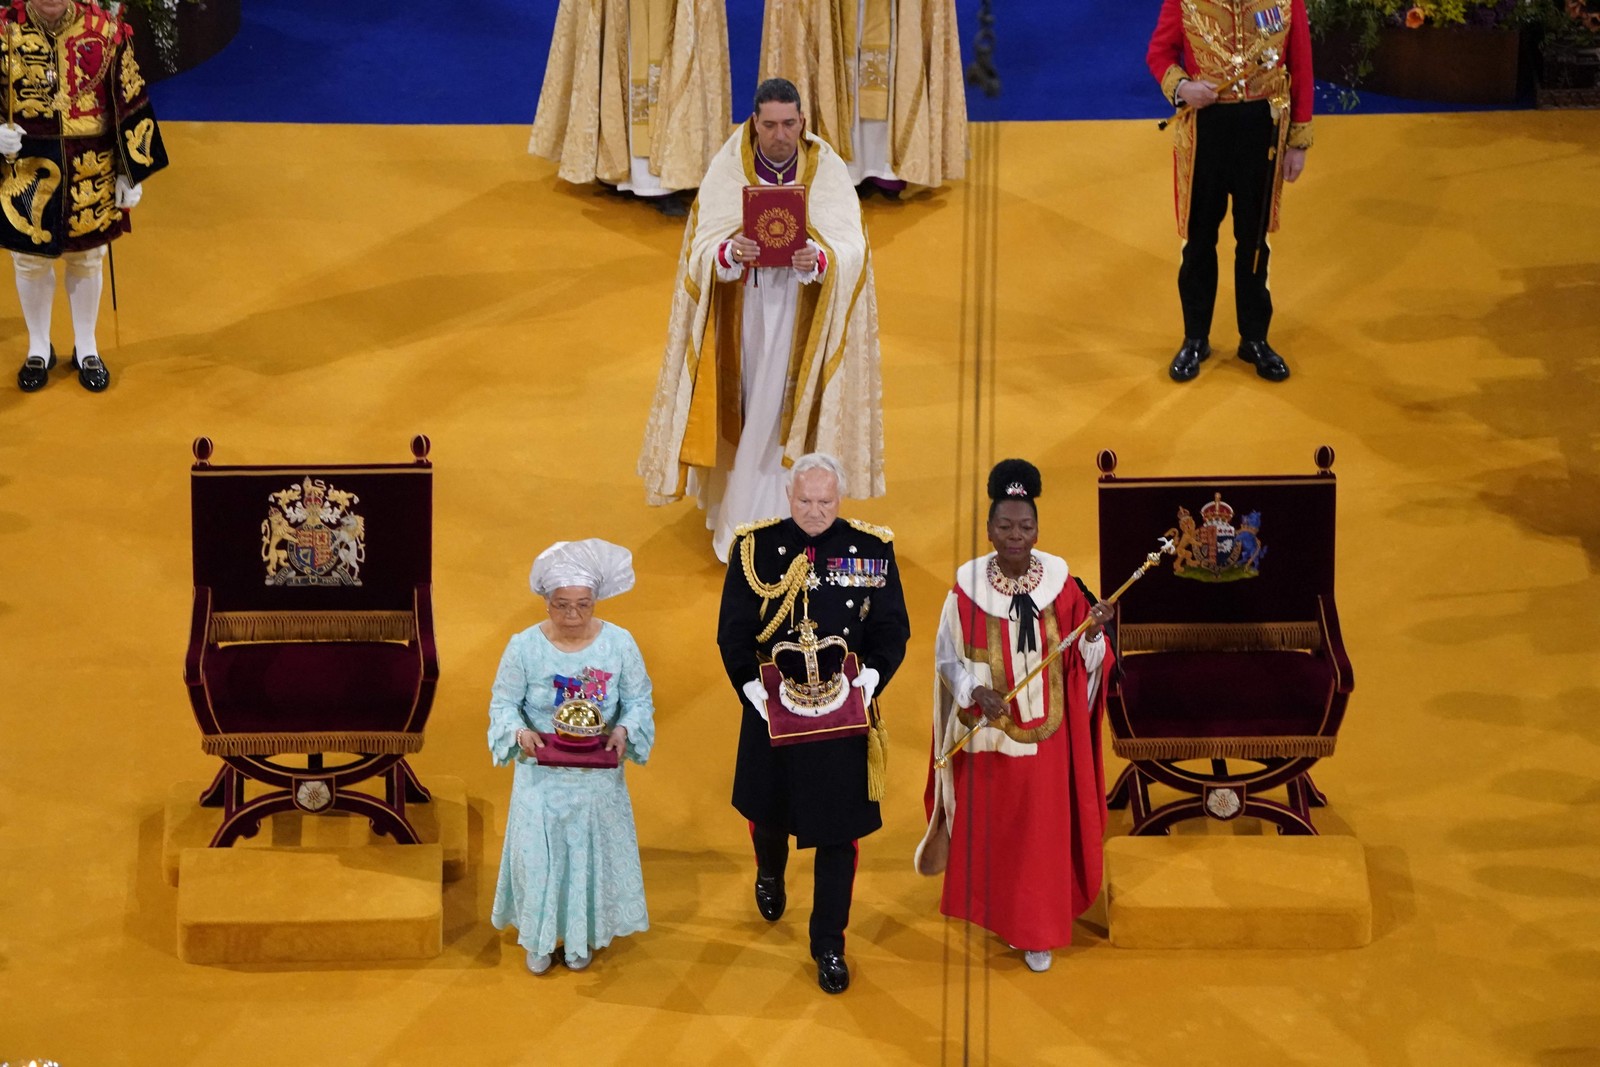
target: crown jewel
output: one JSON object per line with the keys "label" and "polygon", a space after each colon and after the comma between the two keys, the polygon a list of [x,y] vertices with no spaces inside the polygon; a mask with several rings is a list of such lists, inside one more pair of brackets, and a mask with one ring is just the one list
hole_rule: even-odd
{"label": "crown jewel", "polygon": [[817,656],[823,649],[838,648],[841,654],[848,652],[848,644],[840,637],[831,635],[819,640],[815,635],[816,623],[806,616],[798,623],[799,639],[793,642],[779,642],[772,647],[774,663],[780,654],[798,654],[804,663],[805,679],[794,679],[784,672],[779,697],[784,706],[797,714],[809,716],[821,716],[842,706],[846,694],[846,679],[842,672],[822,678]]}
{"label": "crown jewel", "polygon": [[555,734],[562,747],[573,748],[593,747],[599,743],[600,736],[605,732],[605,722],[600,706],[592,700],[584,698],[572,698],[557,707],[553,715]]}

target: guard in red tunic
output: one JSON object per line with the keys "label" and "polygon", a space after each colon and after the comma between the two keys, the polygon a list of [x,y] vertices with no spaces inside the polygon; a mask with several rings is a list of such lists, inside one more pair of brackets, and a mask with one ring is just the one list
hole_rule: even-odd
{"label": "guard in red tunic", "polygon": [[[944,874],[941,912],[985,927],[1021,953],[1033,972],[1050,968],[1053,949],[1070,944],[1072,925],[1100,892],[1106,807],[1099,725],[1103,710],[1102,678],[1113,660],[1101,631],[1114,609],[1094,602],[1061,558],[1036,550],[1041,474],[1031,463],[1011,458],[996,465],[989,478],[991,505],[987,530],[995,551],[962,566],[943,607],[935,648],[934,763],[930,766],[925,797],[928,827],[914,862],[923,875]],[[1003,699],[1087,619],[1086,631],[1008,702]],[[942,768],[939,762],[973,726],[983,723]]]}
{"label": "guard in red tunic", "polygon": [[1268,233],[1278,230],[1282,184],[1299,178],[1312,140],[1313,82],[1309,29],[1304,0],[1165,0],[1147,53],[1147,65],[1178,112],[1173,121],[1177,226],[1185,242],[1178,282],[1186,336],[1168,371],[1177,382],[1192,380],[1211,351],[1209,338],[1218,279],[1216,247],[1219,229],[1231,201],[1235,249],[1234,275],[1240,359],[1255,366],[1257,375],[1275,383],[1289,377],[1288,364],[1267,342],[1273,306],[1268,285]]}
{"label": "guard in red tunic", "polygon": [[16,0],[0,11],[0,57],[4,64],[6,123],[0,129],[0,245],[12,251],[20,301],[29,336],[28,354],[18,373],[19,388],[30,393],[43,387],[57,359],[50,341],[51,308],[55,289],[54,259],[62,259],[75,343],[73,363],[82,386],[96,392],[106,389],[111,377],[99,354],[95,332],[103,284],[102,265],[110,241],[129,229],[128,213],[139,200],[143,178],[166,166],[167,158],[132,47],[130,28],[117,17],[81,0]]}

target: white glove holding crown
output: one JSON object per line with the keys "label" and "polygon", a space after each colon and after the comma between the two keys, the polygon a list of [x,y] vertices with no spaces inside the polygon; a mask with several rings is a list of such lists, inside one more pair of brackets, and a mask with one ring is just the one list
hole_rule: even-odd
{"label": "white glove holding crown", "polygon": [[21,151],[23,143],[23,130],[15,124],[0,124],[0,155],[13,160]]}
{"label": "white glove holding crown", "polygon": [[852,681],[852,685],[862,690],[863,703],[870,705],[880,682],[880,675],[878,671],[872,668],[863,668]]}
{"label": "white glove holding crown", "polygon": [[118,175],[116,179],[116,207],[120,209],[131,209],[137,206],[142,198],[142,184],[130,183],[124,175]]}
{"label": "white glove holding crown", "polygon": [[742,687],[742,691],[749,702],[759,714],[763,721],[769,721],[767,706],[769,695],[759,677],[746,683]]}

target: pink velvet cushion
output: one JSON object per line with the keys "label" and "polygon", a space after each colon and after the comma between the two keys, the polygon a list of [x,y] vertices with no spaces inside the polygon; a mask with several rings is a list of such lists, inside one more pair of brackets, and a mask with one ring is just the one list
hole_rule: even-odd
{"label": "pink velvet cushion", "polygon": [[[1132,737],[1220,738],[1225,737],[1315,736],[1324,733],[1336,679],[1329,659],[1301,651],[1256,651],[1252,652],[1167,652],[1131,654],[1120,661],[1123,677],[1121,687]],[[1113,715],[1113,724],[1120,736],[1121,725]]]}
{"label": "pink velvet cushion", "polygon": [[206,690],[222,731],[230,733],[423,730],[421,721],[412,722],[421,671],[421,660],[416,646],[393,643],[336,642],[326,643],[242,644],[207,648],[203,667]]}

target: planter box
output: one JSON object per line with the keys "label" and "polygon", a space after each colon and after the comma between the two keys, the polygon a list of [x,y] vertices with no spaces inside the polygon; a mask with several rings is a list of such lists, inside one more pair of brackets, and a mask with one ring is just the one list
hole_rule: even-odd
{"label": "planter box", "polygon": [[1600,88],[1576,89],[1549,88],[1539,86],[1536,97],[1536,106],[1541,109],[1600,109]]}
{"label": "planter box", "polygon": [[[1386,25],[1371,58],[1373,70],[1357,88],[1403,98],[1465,104],[1514,104],[1518,97],[1520,37],[1516,30],[1426,26],[1415,29]],[[1336,29],[1329,31],[1313,51],[1317,78],[1346,84],[1356,44],[1356,35]]]}
{"label": "planter box", "polygon": [[233,39],[241,24],[241,0],[202,0],[196,3],[185,0],[178,5],[176,20],[176,53],[171,64],[161,55],[144,12],[132,11],[129,18],[134,30],[133,47],[143,75],[147,81],[153,83],[195,67],[218,53]]}
{"label": "planter box", "polygon": [[1555,53],[1547,53],[1542,57],[1540,83],[1541,87],[1549,89],[1578,90],[1594,89],[1600,82],[1600,49],[1587,49]]}
{"label": "planter box", "polygon": [[1536,100],[1538,108],[1600,108],[1600,48],[1560,50],[1552,48],[1541,56],[1539,85]]}

